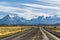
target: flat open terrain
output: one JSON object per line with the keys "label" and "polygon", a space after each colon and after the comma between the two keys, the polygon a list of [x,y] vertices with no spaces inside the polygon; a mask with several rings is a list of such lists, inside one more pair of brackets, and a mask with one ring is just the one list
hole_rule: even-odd
{"label": "flat open terrain", "polygon": [[31,29],[31,27],[19,26],[0,26],[0,38],[2,38],[10,35],[15,34],[19,32],[23,32],[23,31]]}
{"label": "flat open terrain", "polygon": [[46,30],[55,35],[60,38],[60,26],[48,26],[44,28],[46,29],[44,30]]}
{"label": "flat open terrain", "polygon": [[60,26],[48,26],[47,29],[51,29],[49,30],[56,32],[60,32]]}
{"label": "flat open terrain", "polygon": [[[53,26],[48,26],[46,27],[45,25],[44,27],[41,26],[0,26],[0,29],[1,31],[0,31],[0,40],[60,40],[60,38],[58,36],[56,36],[56,34],[60,35],[60,32],[59,31],[57,32],[57,31],[55,31],[56,27],[53,27]],[[57,27],[57,28],[59,28]],[[44,27],[45,27],[45,28]],[[55,28],[55,29],[54,29]],[[58,30],[58,29],[57,30]]]}

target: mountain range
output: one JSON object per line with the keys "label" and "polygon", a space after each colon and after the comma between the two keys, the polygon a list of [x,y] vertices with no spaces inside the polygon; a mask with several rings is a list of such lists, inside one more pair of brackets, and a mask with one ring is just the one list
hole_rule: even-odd
{"label": "mountain range", "polygon": [[30,20],[27,20],[21,17],[17,16],[11,17],[8,15],[7,15],[1,19],[0,20],[0,25],[34,25],[47,24],[60,24],[60,18],[56,17],[52,17],[50,16],[45,18],[42,16],[37,17],[39,18],[34,18]]}

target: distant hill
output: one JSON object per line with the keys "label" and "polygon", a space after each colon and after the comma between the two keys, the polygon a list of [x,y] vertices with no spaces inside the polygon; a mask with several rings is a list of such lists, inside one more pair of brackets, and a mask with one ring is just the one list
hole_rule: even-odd
{"label": "distant hill", "polygon": [[60,18],[54,17],[49,16],[49,17],[44,18],[43,16],[39,16],[38,18],[34,18],[30,20],[27,20],[21,17],[17,16],[11,17],[8,15],[7,14],[4,18],[0,19],[0,25],[60,25]]}
{"label": "distant hill", "polygon": [[20,25],[21,24],[22,26],[23,22],[24,20],[25,22],[24,18],[21,18],[17,16],[13,17],[11,17],[8,15],[6,16],[0,20],[0,25]]}

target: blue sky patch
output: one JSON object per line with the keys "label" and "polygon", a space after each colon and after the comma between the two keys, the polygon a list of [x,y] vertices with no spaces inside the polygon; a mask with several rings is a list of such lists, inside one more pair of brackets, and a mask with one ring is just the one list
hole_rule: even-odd
{"label": "blue sky patch", "polygon": [[[57,15],[56,16],[60,15],[60,0],[0,0],[0,19],[4,16],[10,14],[8,15],[15,14],[12,16],[17,15],[20,17],[22,17],[28,20],[32,19],[36,17],[43,16],[48,16],[46,15],[50,16],[53,15],[53,16]],[[37,16],[37,14],[38,14],[38,15]],[[27,15],[27,16],[26,17],[26,15]]]}

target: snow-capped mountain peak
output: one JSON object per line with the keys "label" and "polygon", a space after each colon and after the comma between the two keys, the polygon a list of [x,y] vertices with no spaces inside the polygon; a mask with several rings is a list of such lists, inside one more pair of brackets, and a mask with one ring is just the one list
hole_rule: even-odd
{"label": "snow-capped mountain peak", "polygon": [[26,25],[33,25],[46,24],[53,24],[60,23],[60,18],[56,17],[52,17],[50,16],[45,18],[42,16],[37,17],[39,18],[30,19],[32,20],[27,20],[23,18],[16,15],[17,16],[11,17],[10,15],[6,15],[4,18],[0,19],[0,25],[23,25],[21,24]]}

